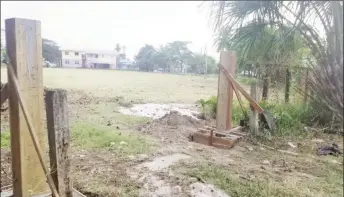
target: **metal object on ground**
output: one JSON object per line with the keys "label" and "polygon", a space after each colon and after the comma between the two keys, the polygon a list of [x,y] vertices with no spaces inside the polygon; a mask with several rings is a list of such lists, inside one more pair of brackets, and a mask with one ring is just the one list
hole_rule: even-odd
{"label": "metal object on ground", "polygon": [[194,142],[199,143],[206,145],[213,146],[219,148],[229,149],[233,147],[242,137],[246,135],[245,133],[240,132],[242,128],[243,127],[237,127],[225,132],[218,132],[215,127],[211,127],[205,126],[206,127],[200,128],[197,131],[190,135],[189,139]]}

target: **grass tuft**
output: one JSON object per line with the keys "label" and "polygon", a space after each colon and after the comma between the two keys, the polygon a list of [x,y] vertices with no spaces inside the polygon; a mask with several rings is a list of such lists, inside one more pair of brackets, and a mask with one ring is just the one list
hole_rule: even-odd
{"label": "grass tuft", "polygon": [[78,122],[72,128],[72,139],[73,145],[82,148],[93,148],[108,149],[116,153],[127,155],[128,154],[138,154],[146,152],[150,150],[152,144],[146,138],[140,137],[134,134],[129,131],[121,131],[115,130],[108,128],[99,127],[88,123],[84,123]]}
{"label": "grass tuft", "polygon": [[10,144],[10,132],[6,131],[7,132],[1,132],[1,148],[9,148]]}
{"label": "grass tuft", "polygon": [[[208,165],[202,164],[202,165],[195,167],[189,171],[189,175],[199,177],[221,189],[231,196],[234,197],[299,197],[310,196],[314,197],[327,196],[331,197],[344,195],[342,187],[343,183],[341,173],[331,170],[329,173],[325,174],[323,178],[318,177],[314,178],[317,180],[309,179],[298,182],[288,181],[279,181],[271,179],[256,178],[244,179],[238,175],[223,167],[214,165]],[[327,182],[329,178],[331,181]]]}

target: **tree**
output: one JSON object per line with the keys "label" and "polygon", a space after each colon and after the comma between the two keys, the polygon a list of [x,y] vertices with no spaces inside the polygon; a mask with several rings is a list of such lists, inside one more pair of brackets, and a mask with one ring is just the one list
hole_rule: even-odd
{"label": "tree", "polygon": [[6,48],[3,44],[2,39],[1,41],[1,62],[6,64],[7,63],[8,63],[7,57],[8,59],[7,55]]}
{"label": "tree", "polygon": [[53,41],[48,39],[43,38],[42,41],[42,50],[43,54],[42,54],[45,60],[54,63],[58,63],[60,61],[61,57],[61,52],[59,47],[56,42]]}
{"label": "tree", "polygon": [[189,58],[188,63],[190,66],[190,72],[194,73],[198,73],[201,74],[205,73],[205,66],[207,60],[207,73],[217,73],[218,71],[218,69],[215,58],[212,57],[207,55],[206,57],[204,54],[199,53],[195,53],[194,55]]}
{"label": "tree", "polygon": [[189,49],[187,45],[191,42],[183,41],[173,41],[175,42],[168,43],[165,45],[161,51],[163,51],[167,57],[168,67],[168,71],[171,72],[182,72],[184,67],[186,63],[187,65],[187,61],[193,54]]}
{"label": "tree", "polygon": [[[174,41],[161,46],[156,50],[152,45],[146,45],[141,48],[139,52],[135,58],[138,66],[140,70],[151,71],[158,69],[162,69],[166,72],[184,72],[184,71],[196,73],[204,72],[205,64],[206,59],[204,55],[198,53],[194,54],[188,47],[189,42],[183,41]],[[217,72],[217,68],[216,61],[213,57],[207,55],[208,72],[211,73]]]}
{"label": "tree", "polygon": [[[315,95],[314,100],[322,104],[332,111],[339,121],[343,124],[343,42],[343,3],[338,1],[294,1],[290,2],[282,1],[217,1],[212,3],[212,13],[216,26],[216,31],[226,28],[230,32],[236,31],[242,29],[250,22],[255,22],[257,25],[266,24],[278,26],[283,25],[287,25],[293,28],[288,29],[290,33],[297,32],[302,36],[305,46],[309,48],[315,61],[307,61],[312,67],[312,76],[308,82],[312,91]],[[313,25],[315,21],[321,23],[321,29],[318,29]],[[326,33],[326,38],[319,33],[322,31]]]}
{"label": "tree", "polygon": [[145,46],[141,48],[138,54],[137,54],[135,58],[137,65],[138,66],[140,70],[145,71],[153,71],[154,69],[154,58],[156,54],[156,50],[155,49],[152,45],[148,45],[146,44]]}
{"label": "tree", "polygon": [[120,68],[124,65],[122,65],[121,61],[126,59],[126,52],[125,54],[126,47],[124,45],[122,46],[118,43],[117,42],[115,49],[115,50],[117,53],[116,60],[116,64],[118,68]]}
{"label": "tree", "polygon": [[263,86],[262,97],[265,101],[268,97],[269,87],[270,81],[278,82],[279,78],[274,77],[276,72],[280,72],[283,68],[286,73],[287,84],[289,84],[286,88],[286,102],[289,98],[290,81],[291,77],[290,68],[294,65],[299,64],[301,60],[296,54],[302,46],[302,41],[297,34],[290,33],[287,26],[275,26],[268,23],[260,23],[258,24],[254,21],[253,21],[227,35],[223,34],[230,31],[220,30],[216,43],[220,49],[221,46],[228,50],[236,50],[238,57],[238,71],[246,71],[246,70],[257,73],[263,80]]}
{"label": "tree", "polygon": [[118,53],[116,54],[120,54],[121,50],[121,47],[119,43],[117,43],[115,49],[115,51]]}

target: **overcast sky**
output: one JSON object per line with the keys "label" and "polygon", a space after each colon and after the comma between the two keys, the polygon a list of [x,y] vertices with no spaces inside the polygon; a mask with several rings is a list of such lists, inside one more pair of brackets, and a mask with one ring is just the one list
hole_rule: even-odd
{"label": "overcast sky", "polygon": [[[218,60],[218,55],[213,47],[212,28],[208,16],[208,11],[205,5],[200,7],[201,2],[197,1],[150,1],[143,1],[139,2],[125,1],[121,2],[111,1],[99,2],[101,1],[77,1],[73,2],[69,1],[64,2],[42,1],[37,2],[19,1],[1,1],[1,28],[4,28],[4,20],[8,18],[15,17],[25,18],[38,20],[42,22],[42,37],[56,41],[61,48],[78,49],[113,50],[117,42],[126,46],[126,54],[131,59],[136,55],[141,47],[145,44],[151,44],[157,47],[168,42],[178,40],[187,41],[191,41],[190,49],[195,52],[199,52],[207,45],[208,54],[215,56]],[[2,30],[1,35],[5,34]]]}

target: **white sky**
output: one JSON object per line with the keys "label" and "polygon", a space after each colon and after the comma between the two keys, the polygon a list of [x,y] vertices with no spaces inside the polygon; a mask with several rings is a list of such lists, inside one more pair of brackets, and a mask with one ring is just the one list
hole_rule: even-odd
{"label": "white sky", "polygon": [[[187,41],[191,41],[190,49],[195,52],[201,52],[202,48],[207,45],[208,54],[213,56],[218,60],[218,54],[213,46],[212,30],[208,16],[207,6],[199,7],[201,1],[143,1],[139,2],[127,1],[118,2],[114,1],[107,1],[103,2],[97,1],[54,1],[39,1],[35,2],[21,1],[1,1],[1,28],[4,28],[4,19],[15,17],[32,19],[41,21],[42,25],[42,37],[53,40],[59,44],[61,48],[89,49],[102,50],[113,50],[118,42],[119,43],[126,46],[126,54],[131,60],[136,55],[141,47],[145,44],[151,44],[156,47],[165,43],[178,40]],[[1,31],[2,37],[5,32]]]}

